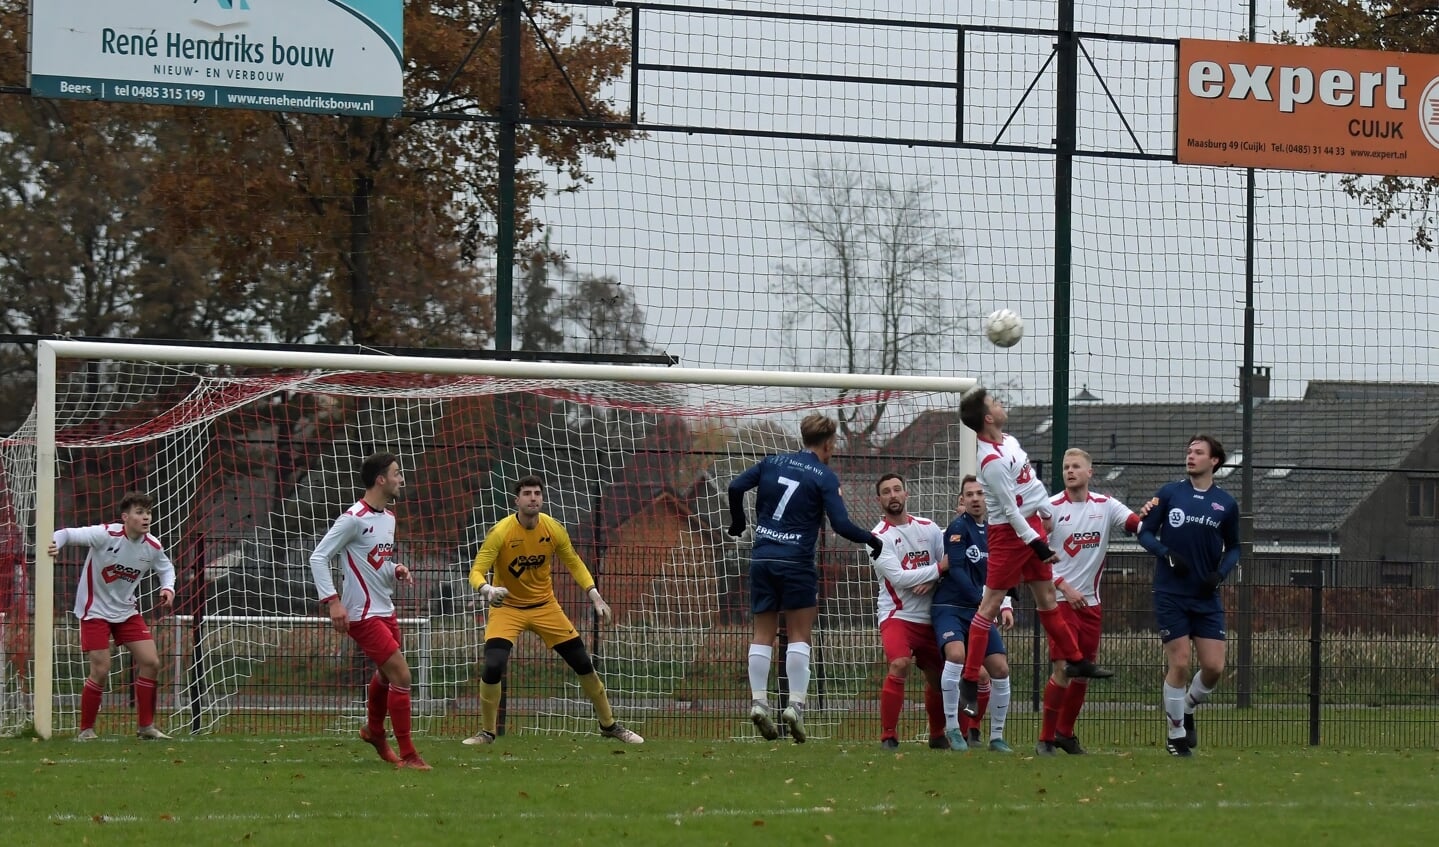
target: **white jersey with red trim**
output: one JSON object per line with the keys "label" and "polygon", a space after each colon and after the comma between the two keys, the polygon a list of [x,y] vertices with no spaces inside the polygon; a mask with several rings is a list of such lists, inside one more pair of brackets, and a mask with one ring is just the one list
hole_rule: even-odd
{"label": "white jersey with red trim", "polygon": [[1138,531],[1139,517],[1118,500],[1091,493],[1085,501],[1073,502],[1065,491],[1049,501],[1053,514],[1054,527],[1050,537],[1050,545],[1060,558],[1052,567],[1056,584],[1063,580],[1082,593],[1089,605],[1100,605],[1099,588],[1110,540],[1117,533]]}
{"label": "white jersey with red trim", "polygon": [[914,589],[921,585],[937,581],[940,577],[939,564],[944,554],[943,530],[931,520],[911,516],[906,524],[894,524],[882,519],[872,530],[883,543],[883,550],[873,564],[879,577],[879,589],[877,606],[879,623],[894,618],[928,625],[930,621],[932,593],[916,594]]}
{"label": "white jersey with red trim", "polygon": [[310,557],[310,566],[322,602],[336,595],[330,569],[330,560],[338,556],[340,569],[344,577],[341,598],[351,621],[391,616],[395,610],[392,597],[396,582],[394,556],[395,515],[390,510],[376,511],[362,499],[340,515]]}
{"label": "white jersey with red trim", "polygon": [[158,575],[162,589],[174,590],[176,580],[174,567],[159,541],[148,533],[137,540],[131,540],[126,534],[122,523],[57,530],[53,539],[58,549],[70,545],[83,544],[89,548],[77,589],[74,613],[79,620],[103,620],[115,623],[122,622],[139,613],[135,595],[140,580],[152,570]]}
{"label": "white jersey with red trim", "polygon": [[1011,527],[1022,541],[1027,543],[1038,538],[1038,533],[1028,524],[1027,519],[1036,514],[1048,514],[1048,493],[1043,483],[1034,472],[1027,455],[1015,437],[1005,434],[1001,443],[980,438],[978,442],[978,479],[983,488],[990,528],[999,522]]}

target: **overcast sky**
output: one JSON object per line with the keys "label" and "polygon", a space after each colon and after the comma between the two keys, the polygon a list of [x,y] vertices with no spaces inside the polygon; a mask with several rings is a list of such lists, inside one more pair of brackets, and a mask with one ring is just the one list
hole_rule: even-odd
{"label": "overcast sky", "polygon": [[[1002,352],[979,340],[977,323],[941,344],[942,353],[915,364],[911,373],[971,376],[1021,385],[1023,402],[1049,402],[1052,379],[1053,157],[942,148],[656,132],[624,147],[616,162],[590,162],[593,183],[578,192],[553,195],[539,211],[555,244],[579,271],[613,275],[631,288],[647,313],[652,341],[688,366],[787,369],[796,363],[791,348],[833,349],[830,336],[786,336],[779,317],[787,307],[782,262],[814,251],[792,225],[791,198],[814,167],[859,167],[900,185],[929,185],[942,223],[963,247],[951,276],[926,286],[922,314],[1014,308],[1027,320],[1027,336],[1018,347]],[[1244,171],[1082,157],[1075,166],[1072,383],[1115,403],[1158,399],[1235,399],[1241,353],[1244,280]],[[1406,225],[1376,230],[1370,213],[1340,191],[1338,176],[1260,171],[1257,222],[1258,363],[1274,367],[1274,396],[1297,397],[1312,379],[1431,380],[1435,363],[1435,259],[1409,245]],[[929,141],[954,138],[956,108],[953,90],[880,84],[862,85],[649,72],[640,77],[643,120],[661,124],[818,131]],[[646,12],[642,37],[643,62],[954,81],[959,56],[956,36],[941,30],[837,24],[799,24],[703,15]],[[1002,138],[999,130],[1050,53],[1050,38],[971,34],[966,51],[966,139],[1044,146],[1053,137],[1053,68],[1043,76]],[[1086,40],[1086,48],[1147,153],[1169,153],[1173,146],[1175,66],[1170,48]],[[1234,40],[1247,30],[1247,5],[1235,2],[1152,2],[1147,9],[1130,2],[1080,2],[1077,27],[1090,31]],[[1054,27],[1056,4],[1033,2],[877,2],[709,3],[706,5],[990,25]],[[1081,57],[1080,148],[1087,150],[1134,150],[1134,144]],[[1277,1],[1260,8],[1260,40],[1297,25]]]}

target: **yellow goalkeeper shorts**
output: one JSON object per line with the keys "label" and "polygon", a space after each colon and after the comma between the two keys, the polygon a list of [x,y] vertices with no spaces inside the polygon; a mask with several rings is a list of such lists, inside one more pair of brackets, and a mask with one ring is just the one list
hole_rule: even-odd
{"label": "yellow goalkeeper shorts", "polygon": [[485,630],[485,640],[500,638],[516,643],[520,634],[528,630],[538,634],[548,648],[580,636],[556,599],[536,607],[521,609],[503,605],[490,609]]}

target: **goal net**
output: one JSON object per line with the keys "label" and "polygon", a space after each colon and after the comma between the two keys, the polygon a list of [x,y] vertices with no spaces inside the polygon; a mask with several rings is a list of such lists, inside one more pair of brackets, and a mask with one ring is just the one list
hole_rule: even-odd
{"label": "goal net", "polygon": [[[317,602],[307,558],[337,515],[360,497],[359,464],[376,449],[398,454],[407,481],[397,505],[397,556],[416,576],[396,597],[412,675],[416,732],[460,735],[474,732],[485,610],[467,586],[467,573],[488,527],[513,511],[512,483],[530,472],[545,478],[546,511],[566,525],[617,619],[603,627],[564,568],[555,568],[557,595],[591,648],[619,717],[642,732],[699,737],[748,736],[745,657],[751,633],[746,579],[750,538],[729,538],[726,487],[734,476],[766,454],[799,450],[798,422],[808,412],[824,412],[842,423],[840,450],[833,462],[855,522],[870,526],[880,518],[873,485],[882,472],[906,476],[912,512],[947,522],[975,453],[956,412],[968,379],[852,376],[547,364],[46,341],[41,350],[39,403],[25,425],[0,446],[0,733],[33,726],[40,735],[74,732],[87,666],[72,608],[85,550],[66,547],[53,563],[43,548],[54,528],[114,522],[124,492],[143,490],[157,499],[152,528],[177,567],[174,613],[159,615],[153,574],[137,592],[162,656],[158,722],[169,733],[252,732],[324,733],[358,728],[371,666],[350,640],[334,633]],[[848,716],[873,710],[883,665],[875,621],[876,578],[863,548],[824,532],[818,557],[822,589],[807,725],[819,737],[844,735]],[[593,732],[593,711],[566,665],[528,635],[516,645],[505,684],[504,721],[509,732]],[[132,673],[125,651],[117,650],[101,711],[100,734],[133,728]]]}

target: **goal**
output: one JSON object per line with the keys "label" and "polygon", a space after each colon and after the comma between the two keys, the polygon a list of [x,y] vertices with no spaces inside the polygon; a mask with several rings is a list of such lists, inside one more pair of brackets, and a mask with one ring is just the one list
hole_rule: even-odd
{"label": "goal", "polygon": [[[957,404],[974,379],[606,366],[48,340],[38,347],[38,403],[23,428],[0,442],[0,734],[32,728],[41,737],[74,731],[86,668],[71,607],[84,551],[66,549],[52,562],[44,544],[55,528],[113,521],[124,491],[142,489],[158,500],[152,527],[178,568],[174,614],[157,616],[153,575],[138,592],[162,655],[158,721],[168,733],[277,732],[316,734],[356,729],[364,714],[365,658],[329,628],[311,583],[307,557],[336,516],[359,497],[358,464],[373,450],[399,454],[408,481],[398,503],[397,555],[417,576],[396,598],[414,683],[417,733],[470,734],[478,717],[477,672],[485,617],[465,578],[487,528],[513,510],[512,482],[530,472],[546,479],[546,510],[566,525],[617,618],[602,628],[565,570],[556,569],[557,594],[593,651],[619,717],[643,732],[717,738],[749,735],[745,657],[749,631],[746,573],[750,540],[728,538],[726,487],[734,476],[766,454],[799,449],[798,422],[811,411],[833,416],[843,427],[836,468],[853,518],[866,526],[880,517],[872,485],[881,473],[898,472],[908,480],[913,512],[947,522],[974,456],[973,436],[958,422]],[[864,549],[825,532],[818,553],[822,590],[807,726],[818,737],[844,735],[852,713],[872,711],[883,665],[874,616],[877,582]],[[536,638],[518,643],[505,685],[504,722],[509,732],[593,732],[593,715],[573,676]],[[125,730],[133,720],[128,663],[115,661],[101,713],[100,732]]]}

